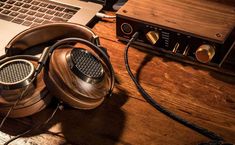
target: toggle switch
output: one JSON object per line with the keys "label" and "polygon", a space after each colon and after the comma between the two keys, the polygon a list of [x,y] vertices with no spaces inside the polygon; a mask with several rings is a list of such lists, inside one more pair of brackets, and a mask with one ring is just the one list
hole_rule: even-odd
{"label": "toggle switch", "polygon": [[178,42],[174,45],[174,47],[172,51],[174,53],[176,53],[180,45]]}

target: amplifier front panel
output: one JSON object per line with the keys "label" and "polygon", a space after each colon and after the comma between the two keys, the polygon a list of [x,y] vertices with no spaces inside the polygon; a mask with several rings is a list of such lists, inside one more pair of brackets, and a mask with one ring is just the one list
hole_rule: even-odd
{"label": "amplifier front panel", "polygon": [[[232,50],[235,42],[234,37],[235,39],[234,31],[230,35],[228,39],[223,43],[216,42],[208,40],[204,38],[196,37],[190,34],[191,33],[178,32],[169,28],[165,28],[162,26],[155,25],[153,24],[149,24],[117,16],[116,29],[117,37],[123,40],[129,40],[132,35],[136,32],[140,34],[136,44],[144,47],[142,49],[147,51],[150,50],[151,52],[156,51],[166,54],[170,55],[172,57],[177,57],[177,59],[184,61],[186,60],[195,63],[208,66],[217,67],[221,67],[225,63],[230,51]],[[209,61],[203,61],[203,58],[198,57],[198,52],[202,49],[208,49],[207,53],[213,54]],[[152,32],[156,35],[150,35],[154,40],[154,37],[157,41],[155,44],[151,43],[147,37],[148,32]],[[209,50],[207,46],[211,47],[213,51]],[[155,37],[153,36],[158,35]],[[196,55],[197,52],[197,57]]]}

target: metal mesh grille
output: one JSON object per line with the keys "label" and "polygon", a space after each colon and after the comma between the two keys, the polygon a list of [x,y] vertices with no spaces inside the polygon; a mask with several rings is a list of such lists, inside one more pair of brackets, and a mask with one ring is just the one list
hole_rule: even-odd
{"label": "metal mesh grille", "polygon": [[20,61],[13,61],[4,65],[0,68],[0,81],[4,83],[14,83],[22,80],[26,78],[30,73],[32,69],[32,68],[29,63],[25,62],[26,61],[22,61],[18,60]]}
{"label": "metal mesh grille", "polygon": [[103,70],[102,66],[98,60],[93,56],[91,54],[86,52],[82,50],[76,49],[75,48],[72,52],[72,58],[74,62],[76,62],[75,66],[78,71],[79,71],[85,75],[89,77],[96,78],[98,78],[102,76],[103,74]]}

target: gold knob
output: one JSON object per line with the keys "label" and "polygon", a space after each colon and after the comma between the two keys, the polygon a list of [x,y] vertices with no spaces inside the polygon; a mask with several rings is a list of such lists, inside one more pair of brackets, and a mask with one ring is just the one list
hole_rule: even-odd
{"label": "gold knob", "polygon": [[214,46],[208,44],[204,44],[200,46],[196,51],[196,58],[199,62],[206,63],[210,62],[211,61],[215,54],[215,50]]}
{"label": "gold knob", "polygon": [[152,45],[156,44],[159,39],[159,33],[155,31],[149,31],[146,35],[146,37],[148,40]]}

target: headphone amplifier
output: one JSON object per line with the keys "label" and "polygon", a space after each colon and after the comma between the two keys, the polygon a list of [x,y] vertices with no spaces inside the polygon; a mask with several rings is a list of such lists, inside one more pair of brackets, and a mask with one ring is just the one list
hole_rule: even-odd
{"label": "headphone amplifier", "polygon": [[140,33],[137,41],[133,43],[139,48],[143,50],[162,55],[191,64],[202,66],[233,75],[235,74],[235,4],[231,1],[222,2],[210,0],[154,0],[144,0],[140,1],[128,1],[117,13],[116,31],[118,39],[128,41],[136,31]]}

